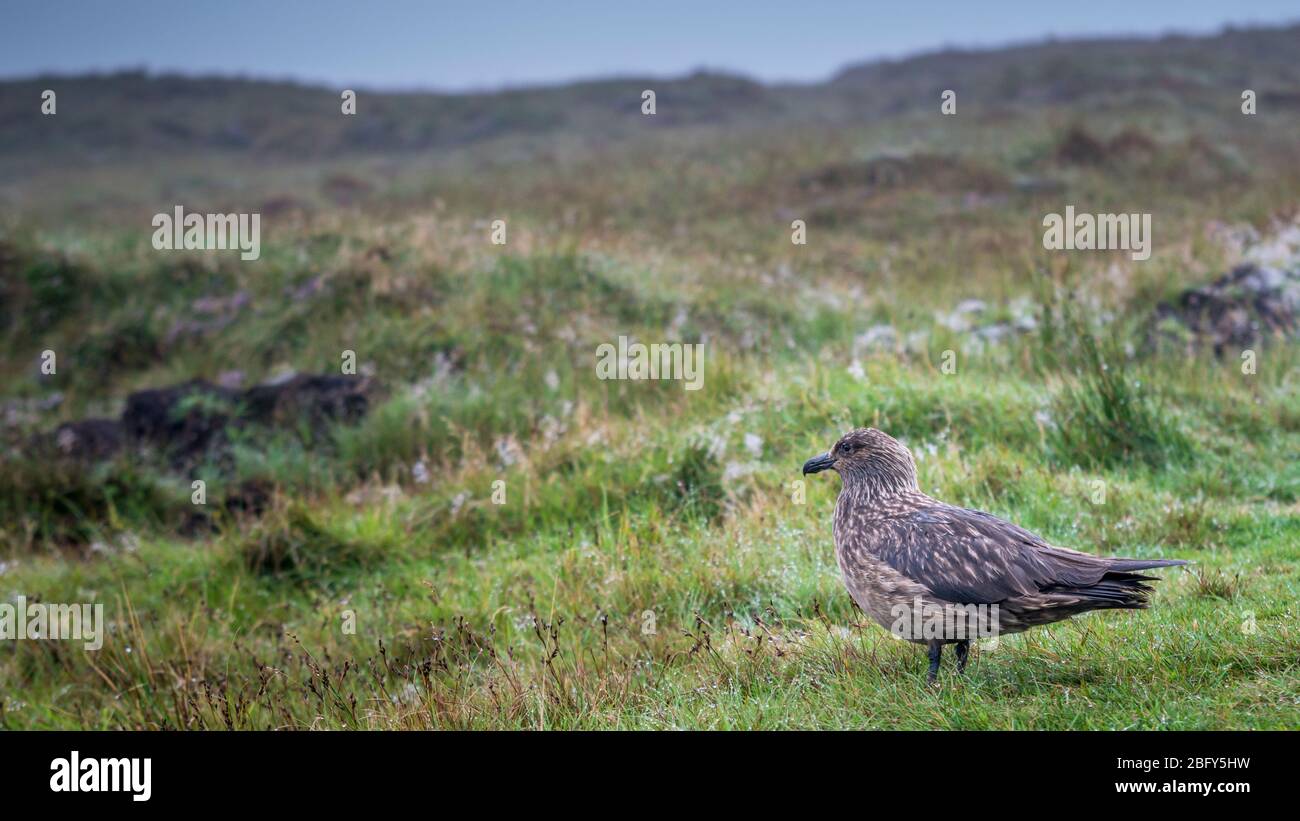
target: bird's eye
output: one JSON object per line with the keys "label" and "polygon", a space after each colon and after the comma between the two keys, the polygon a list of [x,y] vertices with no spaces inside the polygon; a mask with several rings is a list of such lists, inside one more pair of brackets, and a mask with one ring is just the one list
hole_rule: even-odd
{"label": "bird's eye", "polygon": [[856,451],[860,448],[860,443],[846,443],[841,446],[841,453],[850,454]]}

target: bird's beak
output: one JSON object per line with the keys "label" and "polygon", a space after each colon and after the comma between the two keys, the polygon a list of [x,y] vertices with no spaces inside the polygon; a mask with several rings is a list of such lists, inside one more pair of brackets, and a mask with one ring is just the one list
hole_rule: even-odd
{"label": "bird's beak", "polygon": [[825,453],[810,459],[804,463],[802,470],[803,475],[820,472],[833,467],[835,460],[829,453]]}

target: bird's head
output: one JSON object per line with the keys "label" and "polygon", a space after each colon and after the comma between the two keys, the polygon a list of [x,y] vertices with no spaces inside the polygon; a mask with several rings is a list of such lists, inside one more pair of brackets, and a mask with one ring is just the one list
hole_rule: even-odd
{"label": "bird's head", "polygon": [[828,452],[812,458],[804,463],[802,471],[805,475],[831,469],[839,473],[846,484],[867,482],[878,488],[904,490],[917,488],[915,463],[908,449],[892,437],[875,428],[858,428],[843,435]]}

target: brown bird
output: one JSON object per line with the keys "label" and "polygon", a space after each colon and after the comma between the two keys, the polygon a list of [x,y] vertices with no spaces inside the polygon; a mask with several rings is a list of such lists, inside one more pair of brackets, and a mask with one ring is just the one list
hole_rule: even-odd
{"label": "brown bird", "polygon": [[1133,571],[1188,564],[1180,560],[1147,560],[1100,557],[1047,544],[1041,537],[987,513],[952,506],[926,495],[918,487],[914,460],[907,448],[880,430],[865,427],[845,434],[829,452],[807,460],[802,469],[805,475],[831,469],[840,474],[842,485],[835,510],[833,530],[837,558],[848,592],[861,609],[897,636],[929,647],[929,683],[935,682],[944,644],[956,644],[958,672],[964,672],[971,638],[1014,633],[1097,609],[1144,609],[1151,589],[1144,582],[1159,580]]}

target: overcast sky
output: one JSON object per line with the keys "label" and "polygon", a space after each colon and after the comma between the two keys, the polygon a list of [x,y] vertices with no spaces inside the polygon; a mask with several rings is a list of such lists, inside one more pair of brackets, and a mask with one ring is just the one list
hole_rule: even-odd
{"label": "overcast sky", "polygon": [[947,46],[989,46],[1047,37],[1217,31],[1224,25],[1274,24],[1300,20],[1297,0],[1092,0],[1045,3],[1039,0],[889,3],[805,0],[725,2],[662,0],[602,0],[417,2],[413,0],[196,0],[192,2],[149,0],[3,0],[0,34],[0,77],[127,68],[297,79],[343,87],[467,90],[545,83],[618,74],[677,75],[702,67],[734,71],[767,81],[819,81],[846,64],[874,58],[900,56]]}

